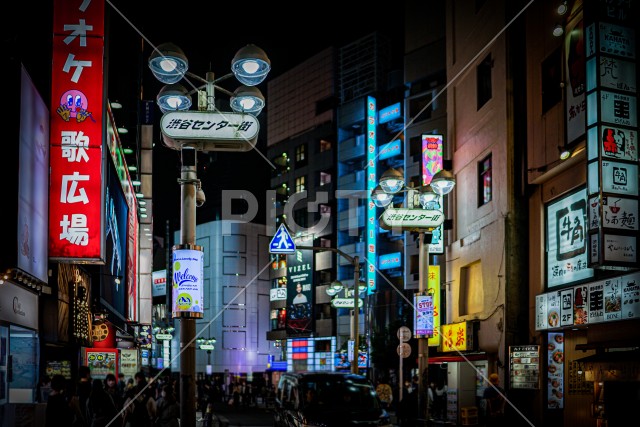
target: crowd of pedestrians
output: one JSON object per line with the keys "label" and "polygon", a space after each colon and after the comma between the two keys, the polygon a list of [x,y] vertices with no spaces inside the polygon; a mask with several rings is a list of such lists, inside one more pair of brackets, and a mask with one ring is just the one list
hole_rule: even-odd
{"label": "crowd of pedestrians", "polygon": [[78,381],[74,383],[68,381],[61,375],[55,375],[41,387],[41,395],[46,404],[45,427],[51,427],[63,425],[73,427],[106,427],[107,425],[117,427],[178,427],[180,411],[178,400],[176,381],[167,376],[150,383],[142,371],[138,372],[127,382],[122,374],[117,379],[114,374],[109,374],[103,379],[92,378],[88,367],[82,365],[78,371]]}
{"label": "crowd of pedestrians", "polygon": [[221,377],[208,377],[197,380],[198,409],[204,413],[211,412],[214,403],[221,403],[231,408],[253,407],[268,400],[270,393],[264,381],[255,380],[252,382],[243,378],[225,383]]}

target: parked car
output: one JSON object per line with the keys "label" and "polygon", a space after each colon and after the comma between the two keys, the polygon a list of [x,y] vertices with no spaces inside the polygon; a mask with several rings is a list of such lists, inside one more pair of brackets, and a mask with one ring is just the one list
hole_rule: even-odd
{"label": "parked car", "polygon": [[389,414],[383,408],[379,400],[372,383],[364,376],[349,373],[333,372],[307,372],[303,373],[286,373],[282,374],[276,391],[274,417],[275,425],[279,427],[325,427],[357,425],[361,427],[372,426],[382,427],[391,425]]}

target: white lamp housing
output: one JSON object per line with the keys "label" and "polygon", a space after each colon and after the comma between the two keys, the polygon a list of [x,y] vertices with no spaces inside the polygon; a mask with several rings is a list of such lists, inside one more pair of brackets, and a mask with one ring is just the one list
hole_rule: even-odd
{"label": "white lamp housing", "polygon": [[188,61],[184,53],[179,47],[172,43],[164,43],[155,48],[149,59],[148,64],[155,77],[161,82],[167,84],[171,84],[176,83],[182,79],[188,69]]}
{"label": "white lamp housing", "polygon": [[239,81],[243,84],[249,86],[254,86],[262,82],[266,77],[270,69],[270,61],[265,52],[260,48],[252,44],[249,44],[238,51],[234,57],[231,64],[231,70]]}
{"label": "white lamp housing", "polygon": [[236,89],[230,99],[230,105],[233,110],[240,113],[251,113],[257,115],[259,115],[265,105],[265,99],[261,92],[258,88],[244,85]]}
{"label": "white lamp housing", "polygon": [[451,192],[455,185],[455,179],[452,174],[452,173],[443,169],[434,175],[430,184],[434,192],[439,195],[443,196]]}
{"label": "white lamp housing", "polygon": [[386,207],[391,203],[393,198],[393,194],[385,192],[379,184],[372,190],[371,197],[374,203],[378,207]]}
{"label": "white lamp housing", "polygon": [[394,194],[399,192],[404,186],[405,182],[403,174],[394,168],[391,168],[384,172],[380,179],[380,186],[384,192]]}
{"label": "white lamp housing", "polygon": [[171,84],[163,87],[159,92],[156,99],[158,105],[162,112],[181,110],[188,110],[192,104],[192,99],[185,87],[179,84]]}
{"label": "white lamp housing", "polygon": [[427,185],[420,188],[419,201],[424,210],[427,208],[428,204],[438,201],[438,196],[432,189],[431,185]]}

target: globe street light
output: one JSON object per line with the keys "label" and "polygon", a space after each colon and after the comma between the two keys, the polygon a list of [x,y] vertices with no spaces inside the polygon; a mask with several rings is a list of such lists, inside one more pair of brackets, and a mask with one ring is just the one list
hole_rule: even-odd
{"label": "globe street light", "polygon": [[[431,240],[431,231],[442,223],[444,219],[443,212],[431,209],[434,203],[438,202],[439,198],[451,192],[455,185],[455,179],[451,172],[442,170],[434,175],[429,185],[418,187],[406,187],[403,174],[397,170],[392,168],[382,174],[379,185],[372,192],[371,196],[376,206],[386,208],[380,219],[380,226],[385,229],[394,228],[399,228],[403,231],[414,231],[419,232],[419,283],[418,296],[427,295],[429,262],[429,247]],[[428,407],[424,404],[425,392],[425,386],[428,379],[428,337],[421,334],[418,338],[418,369],[419,373],[418,406],[422,414],[428,419]],[[400,209],[391,208],[394,196],[401,192],[408,193],[407,202],[408,208]],[[420,205],[423,209],[416,209],[415,205]],[[393,215],[385,215],[391,211]],[[413,220],[418,216],[421,220]]]}
{"label": "globe street light", "polygon": [[[216,79],[213,72],[206,72],[206,78],[202,78],[190,72],[186,55],[179,47],[171,43],[164,43],[155,48],[148,61],[149,67],[156,78],[167,85],[159,91],[156,101],[162,112],[161,127],[163,141],[167,147],[181,152],[181,175],[178,181],[181,187],[180,245],[174,246],[174,259],[178,250],[190,250],[201,251],[201,247],[195,245],[196,237],[196,207],[203,206],[205,199],[197,173],[197,151],[247,151],[253,149],[257,140],[259,125],[255,116],[264,108],[264,97],[257,88],[249,87],[262,83],[270,70],[270,62],[264,51],[255,45],[247,45],[237,52],[231,63],[231,72]],[[189,294],[181,293],[180,286],[176,280],[174,271],[172,307],[173,317],[180,319],[180,418],[182,427],[196,427],[195,346],[195,319],[202,318],[204,303],[202,299],[202,278],[199,276],[199,294],[194,299],[199,301],[195,306],[188,304],[192,299]],[[231,98],[230,105],[234,112],[219,112],[215,106],[215,90],[226,93]],[[244,85],[233,93],[217,85],[221,81],[233,76]],[[198,93],[198,111],[189,111],[194,93]],[[193,90],[189,91],[185,86],[177,83],[184,79]],[[189,78],[203,83],[197,88]],[[175,303],[179,293],[180,304]],[[211,342],[198,344],[212,346]]]}

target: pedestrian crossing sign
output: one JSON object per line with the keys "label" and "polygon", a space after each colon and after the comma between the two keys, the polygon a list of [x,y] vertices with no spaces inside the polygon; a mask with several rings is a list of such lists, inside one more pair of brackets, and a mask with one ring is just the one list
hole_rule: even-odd
{"label": "pedestrian crossing sign", "polygon": [[281,224],[270,243],[269,252],[272,254],[294,254],[296,250],[295,244],[292,238],[284,224]]}

